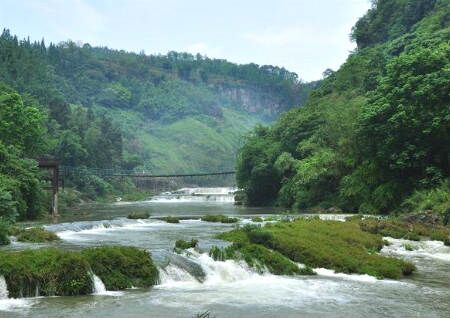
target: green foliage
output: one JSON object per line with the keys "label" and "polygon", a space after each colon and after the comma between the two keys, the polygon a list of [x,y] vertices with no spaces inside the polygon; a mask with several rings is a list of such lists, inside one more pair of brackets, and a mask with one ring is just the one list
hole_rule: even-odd
{"label": "green foliage", "polygon": [[405,239],[419,241],[421,237],[428,237],[429,239],[442,241],[446,245],[450,245],[450,228],[440,225],[431,225],[418,222],[411,222],[407,220],[395,219],[394,218],[386,219],[365,218],[359,222],[361,230],[375,234],[379,234],[399,239]]}
{"label": "green foliage", "polygon": [[14,298],[21,297],[32,297],[36,296],[36,289],[41,296],[61,296],[84,295],[92,293],[92,282],[90,274],[90,267],[87,261],[77,252],[71,252],[54,249],[40,249],[38,250],[29,250],[17,252],[0,252],[0,275],[4,276],[8,286],[9,296]]}
{"label": "green foliage", "polygon": [[183,250],[191,248],[195,248],[197,246],[198,242],[199,241],[195,239],[191,239],[190,241],[181,240],[177,240],[175,243],[175,250]]}
{"label": "green foliage", "polygon": [[445,226],[449,223],[450,215],[450,182],[448,180],[438,187],[432,189],[428,189],[420,190],[415,192],[403,202],[402,206],[405,211],[410,212],[417,213],[427,211],[431,211],[439,214],[443,217]]}
{"label": "green foliage", "polygon": [[9,234],[10,224],[7,222],[2,218],[0,218],[0,246],[2,245],[6,245],[10,244]]}
{"label": "green foliage", "polygon": [[134,211],[129,214],[128,214],[127,218],[130,219],[148,219],[150,217],[150,213],[149,213],[145,211]]}
{"label": "green foliage", "polygon": [[41,227],[32,227],[34,228],[23,229],[19,230],[15,235],[17,238],[17,240],[22,242],[43,243],[57,241],[61,240],[60,239],[56,234],[45,229]]}
{"label": "green foliage", "polygon": [[172,216],[168,216],[161,219],[165,221],[168,223],[172,223],[177,224],[175,223],[180,223],[180,219],[177,217]]}
{"label": "green foliage", "polygon": [[252,222],[258,222],[256,223],[263,222],[263,219],[261,217],[257,216],[253,217],[251,219]]}
{"label": "green foliage", "polygon": [[[272,233],[272,239],[267,241],[268,247],[280,253],[294,262],[299,262],[311,267],[323,267],[346,273],[354,273],[367,274],[382,278],[397,278],[411,274],[415,266],[405,261],[379,255],[375,253],[383,247],[383,241],[381,236],[367,233],[361,230],[357,222],[324,221],[314,218],[312,219],[299,219],[292,222],[282,222],[266,225],[263,230]],[[231,241],[244,246],[249,239],[246,233],[251,233],[252,229],[243,228],[220,234],[219,238]]]}
{"label": "green foliage", "polygon": [[157,267],[154,264],[149,252],[134,247],[114,246],[106,246],[102,247],[84,249],[81,253],[91,266],[93,272],[100,277],[108,290],[117,290],[134,287],[149,287],[154,285],[158,282],[159,276]]}
{"label": "green foliage", "polygon": [[229,217],[222,215],[205,215],[201,217],[201,220],[206,222],[223,223],[236,223],[240,220],[237,218],[233,217]]}
{"label": "green foliage", "polygon": [[373,45],[378,44],[397,37],[410,31],[413,26],[433,10],[438,0],[378,0],[373,2],[372,8],[367,14],[358,20],[352,31],[352,37],[357,43],[359,48],[364,48]]}
{"label": "green foliage", "polygon": [[273,204],[300,209],[336,207],[351,212],[388,214],[400,210],[402,202],[416,192],[415,196],[404,204],[405,210],[428,206],[447,215],[446,196],[441,184],[447,182],[450,175],[450,100],[448,95],[450,79],[450,48],[448,44],[450,7],[445,1],[424,0],[420,1],[399,0],[393,1],[382,0],[373,2],[373,8],[355,26],[353,35],[358,42],[359,50],[351,54],[338,71],[328,72],[320,87],[313,92],[306,106],[288,112],[270,128],[258,127],[247,139],[239,152],[237,163],[237,180],[249,205],[268,205]]}

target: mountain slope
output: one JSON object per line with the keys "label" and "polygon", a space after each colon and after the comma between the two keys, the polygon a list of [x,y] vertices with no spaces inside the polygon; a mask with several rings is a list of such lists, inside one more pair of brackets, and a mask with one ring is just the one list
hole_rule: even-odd
{"label": "mountain slope", "polygon": [[305,107],[291,110],[271,127],[255,130],[241,149],[238,158],[238,183],[245,191],[248,203],[253,205],[272,204],[298,208],[333,207],[365,213],[387,213],[400,208],[410,208],[411,197],[422,198],[421,206],[450,214],[448,181],[450,176],[450,108],[449,92],[450,46],[450,2],[429,0],[374,0],[373,8],[356,24],[352,35],[358,44],[358,49],[350,55],[343,66],[324,80],[320,88],[314,91]]}
{"label": "mountain slope", "polygon": [[[7,83],[22,94],[28,94],[39,103],[41,108],[48,115],[47,128],[50,141],[47,148],[47,153],[61,159],[63,164],[93,166],[102,168],[117,167],[133,168],[137,166],[157,172],[178,172],[219,170],[232,167],[240,137],[256,124],[270,122],[295,105],[302,105],[316,83],[304,84],[299,81],[296,74],[281,68],[271,66],[239,65],[223,60],[212,59],[199,55],[171,52],[166,55],[149,56],[102,48],[92,47],[88,44],[78,45],[70,41],[46,46],[44,41],[32,43],[28,40],[19,40],[5,29],[0,39],[0,81]],[[104,143],[104,152],[113,154],[99,157],[95,143],[101,143],[101,134],[109,140]],[[110,121],[105,126],[88,128],[84,122],[101,121]]]}

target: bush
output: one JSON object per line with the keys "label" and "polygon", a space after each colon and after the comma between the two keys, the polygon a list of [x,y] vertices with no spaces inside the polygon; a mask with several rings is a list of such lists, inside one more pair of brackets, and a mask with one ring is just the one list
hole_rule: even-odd
{"label": "bush", "polygon": [[256,244],[260,244],[268,247],[272,247],[273,243],[273,235],[272,233],[261,228],[256,228],[258,229],[254,229],[247,232],[247,236],[250,242]]}
{"label": "bush", "polygon": [[133,211],[135,212],[131,212],[127,217],[129,219],[147,219],[151,216],[150,215],[148,212],[144,211]]}
{"label": "bush", "polygon": [[56,234],[45,229],[41,227],[33,227],[35,228],[23,229],[16,229],[15,233],[14,234],[17,238],[17,240],[22,242],[41,243],[51,242],[55,241],[59,241],[60,239]]}
{"label": "bush", "polygon": [[180,219],[178,217],[168,216],[161,219],[165,221],[168,223],[180,223]]}
{"label": "bush", "polygon": [[199,241],[195,239],[191,239],[190,241],[181,240],[177,240],[175,243],[175,249],[183,250],[191,248],[195,248],[197,246],[198,242]]}
{"label": "bush", "polygon": [[149,252],[134,247],[116,246],[107,246],[103,247],[91,248],[82,251],[82,255],[86,258],[94,273],[100,277],[108,290],[117,290],[134,287],[149,287],[154,285],[158,282],[159,275],[157,267],[153,263],[151,256]]}
{"label": "bush", "polygon": [[236,223],[239,221],[238,218],[223,216],[225,215],[203,215],[205,216],[201,217],[201,220],[206,222],[221,223]]}
{"label": "bush", "polygon": [[252,217],[251,221],[253,222],[260,223],[258,222],[263,222],[263,219],[261,217],[257,216],[256,217]]}
{"label": "bush", "polygon": [[4,221],[0,218],[0,245],[8,245],[10,242],[8,235],[9,233],[10,227],[9,223],[8,223]]}

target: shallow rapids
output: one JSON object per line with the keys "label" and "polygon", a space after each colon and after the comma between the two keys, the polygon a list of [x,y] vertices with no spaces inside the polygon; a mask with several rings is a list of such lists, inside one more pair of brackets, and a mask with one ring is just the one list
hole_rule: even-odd
{"label": "shallow rapids", "polygon": [[[450,248],[436,241],[415,242],[386,238],[391,244],[383,248],[382,253],[407,259],[417,264],[418,272],[410,278],[398,281],[377,279],[367,275],[349,275],[318,268],[315,276],[278,276],[267,273],[259,274],[243,263],[230,260],[225,262],[215,261],[206,253],[212,245],[224,246],[226,243],[214,238],[215,234],[231,229],[235,225],[203,222],[199,217],[204,214],[223,214],[237,216],[242,224],[251,223],[251,216],[257,214],[267,218],[272,211],[265,209],[248,209],[225,202],[197,202],[181,203],[142,202],[97,208],[91,206],[87,212],[92,220],[76,221],[70,220],[56,224],[47,224],[46,228],[58,234],[62,239],[61,248],[76,250],[88,246],[107,244],[133,245],[149,250],[160,270],[160,284],[150,289],[131,289],[118,293],[107,291],[100,279],[93,274],[94,289],[92,295],[76,297],[43,297],[23,299],[7,299],[7,287],[0,275],[0,317],[88,317],[191,317],[198,313],[208,310],[216,317],[362,317],[447,317],[450,306]],[[192,237],[199,239],[199,251],[190,250],[181,256],[173,253],[174,242],[179,239],[190,240]],[[129,220],[124,217],[129,212],[137,209],[150,210],[153,218],[146,220]],[[157,218],[166,215],[182,215],[190,217],[177,224],[169,224]],[[14,242],[10,249],[30,248],[27,244]],[[321,218],[344,220],[342,215],[326,215]],[[105,219],[106,215],[115,217]]]}

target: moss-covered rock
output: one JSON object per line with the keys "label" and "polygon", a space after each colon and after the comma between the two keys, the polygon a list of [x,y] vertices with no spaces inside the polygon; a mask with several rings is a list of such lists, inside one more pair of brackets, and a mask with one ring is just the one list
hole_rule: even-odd
{"label": "moss-covered rock", "polygon": [[100,277],[108,290],[117,290],[134,287],[149,287],[154,285],[158,282],[159,274],[157,269],[153,262],[149,252],[134,247],[116,246],[106,246],[104,247],[89,248],[82,251],[82,254],[91,266],[93,272]]}
{"label": "moss-covered rock", "polygon": [[43,296],[65,296],[91,294],[92,290],[92,283],[89,263],[77,252],[71,252],[54,249],[42,249],[38,250],[31,250],[16,252],[0,252],[0,275],[4,276],[7,283],[10,297],[26,297],[35,296],[37,292]]}
{"label": "moss-covered rock", "polygon": [[236,223],[239,221],[238,218],[223,216],[225,215],[203,215],[205,216],[201,217],[201,220],[206,222],[223,223]]}
{"label": "moss-covered rock", "polygon": [[175,224],[180,223],[180,219],[176,217],[170,216],[168,216],[161,219],[165,221],[168,223],[173,223]]}
{"label": "moss-covered rock", "polygon": [[[290,222],[282,222],[266,225],[262,231],[270,232],[271,236],[257,234],[259,245],[273,249],[294,262],[301,263],[313,268],[322,267],[332,269],[338,272],[367,274],[381,278],[398,278],[412,273],[415,268],[413,264],[395,258],[382,256],[376,253],[381,249],[384,243],[381,236],[362,231],[357,222],[324,221],[315,218],[311,219],[300,219]],[[249,233],[255,233],[259,230],[245,227],[221,234],[217,237],[230,241],[239,246],[245,246],[251,244]],[[251,238],[255,243],[255,237]]]}
{"label": "moss-covered rock", "polygon": [[128,214],[127,218],[130,219],[147,219],[151,216],[150,215],[148,212],[144,211],[134,211],[129,214]]}
{"label": "moss-covered rock", "polygon": [[197,246],[198,242],[199,241],[195,239],[191,239],[190,241],[181,240],[177,240],[175,243],[175,250],[183,250],[191,248],[195,248]]}
{"label": "moss-covered rock", "polygon": [[22,242],[41,243],[46,243],[50,242],[59,241],[60,239],[55,233],[47,230],[41,227],[32,227],[34,228],[22,229],[17,229],[14,234],[17,238],[17,240]]}
{"label": "moss-covered rock", "polygon": [[251,221],[253,222],[257,222],[258,223],[263,222],[263,219],[261,217],[257,216],[253,217],[252,217]]}

